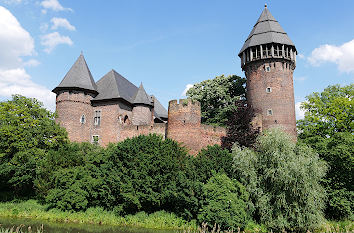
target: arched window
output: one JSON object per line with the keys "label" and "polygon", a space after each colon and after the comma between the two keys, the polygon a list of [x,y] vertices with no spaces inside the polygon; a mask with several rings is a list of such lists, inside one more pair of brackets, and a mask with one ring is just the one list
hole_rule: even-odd
{"label": "arched window", "polygon": [[85,115],[83,114],[80,119],[80,123],[83,124],[86,122]]}
{"label": "arched window", "polygon": [[123,123],[127,125],[128,123],[129,125],[129,119],[127,115],[125,115],[123,122]]}

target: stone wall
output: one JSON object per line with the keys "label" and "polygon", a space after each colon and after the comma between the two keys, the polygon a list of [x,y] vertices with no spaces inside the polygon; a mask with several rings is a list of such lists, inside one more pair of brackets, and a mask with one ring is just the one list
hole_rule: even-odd
{"label": "stone wall", "polygon": [[[246,65],[245,70],[247,81],[247,98],[249,102],[253,107],[256,113],[262,115],[262,128],[265,129],[272,127],[280,127],[295,138],[297,137],[296,126],[295,109],[293,85],[293,72],[295,68],[292,62],[279,59],[270,59],[266,60],[262,60],[253,62]],[[269,67],[270,71],[267,71],[267,67]],[[270,109],[273,113],[269,113]]]}
{"label": "stone wall", "polygon": [[153,116],[152,115],[151,107],[144,105],[140,105],[133,107],[132,114],[132,124],[135,125],[148,125],[152,124],[152,120]]}
{"label": "stone wall", "polygon": [[201,124],[200,135],[200,148],[199,150],[208,146],[209,145],[214,145],[216,144],[221,145],[221,139],[226,136],[226,128],[222,127],[219,127],[208,125]]}
{"label": "stone wall", "polygon": [[165,138],[166,132],[166,123],[155,123],[152,125],[139,125],[141,126],[132,125],[122,126],[120,130],[120,136],[119,141],[122,141],[126,139],[126,138],[130,138],[141,135],[156,134],[160,135],[164,138]]}

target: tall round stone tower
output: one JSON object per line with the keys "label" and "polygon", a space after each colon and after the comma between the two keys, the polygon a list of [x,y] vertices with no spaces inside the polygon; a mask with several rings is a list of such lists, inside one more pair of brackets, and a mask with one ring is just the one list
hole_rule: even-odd
{"label": "tall round stone tower", "polygon": [[148,96],[144,88],[142,83],[141,83],[137,92],[134,98],[134,106],[132,110],[132,124],[135,125],[149,125],[153,123],[152,120],[152,101],[151,97]]}
{"label": "tall round stone tower", "polygon": [[247,98],[248,102],[256,112],[257,122],[264,129],[277,126],[283,128],[283,130],[295,138],[297,134],[296,129],[295,108],[293,82],[293,73],[296,66],[296,56],[297,52],[295,46],[278,22],[271,14],[266,5],[263,11],[244,44],[238,55],[241,59],[241,66],[247,78]]}
{"label": "tall round stone tower", "polygon": [[65,127],[68,132],[69,139],[72,141],[91,141],[91,125],[93,125],[93,110],[91,106],[91,101],[98,93],[97,88],[83,55],[81,54],[74,64],[57,87],[52,90],[56,95],[56,111],[58,115],[56,120],[61,126]]}

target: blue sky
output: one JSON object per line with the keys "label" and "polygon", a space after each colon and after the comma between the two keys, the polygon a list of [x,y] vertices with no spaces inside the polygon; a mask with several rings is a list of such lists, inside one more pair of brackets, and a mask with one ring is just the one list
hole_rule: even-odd
{"label": "blue sky", "polygon": [[180,1],[153,0],[149,1],[137,0],[122,1],[76,0],[0,0],[0,100],[7,99],[13,94],[17,93],[40,99],[48,108],[53,110],[55,106],[55,96],[49,92],[60,82],[82,51],[94,78],[96,81],[113,68],[137,86],[142,82],[147,92],[156,96],[166,108],[169,100],[182,98],[182,93],[188,84],[192,84],[223,74],[234,74],[244,77],[237,54],[262,11],[266,2],[270,11],[286,31],[298,49],[297,67],[294,73],[295,100],[298,105],[308,95],[315,91],[321,91],[329,85],[336,84],[346,85],[354,82],[354,1],[350,0],[336,1],[283,1],[279,0],[265,1],[210,0]]}

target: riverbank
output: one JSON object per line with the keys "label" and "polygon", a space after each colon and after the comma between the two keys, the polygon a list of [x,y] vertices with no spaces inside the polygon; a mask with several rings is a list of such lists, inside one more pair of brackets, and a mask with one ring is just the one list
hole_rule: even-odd
{"label": "riverbank", "polygon": [[144,212],[140,212],[134,215],[128,215],[123,217],[115,215],[113,212],[104,210],[101,208],[90,208],[84,212],[73,212],[75,213],[61,211],[56,209],[47,210],[47,206],[39,204],[36,200],[30,200],[26,201],[14,203],[10,202],[0,203],[0,217],[17,218],[24,218],[49,221],[52,222],[71,223],[82,224],[91,224],[130,227],[134,227],[156,229],[174,229],[178,230],[185,229],[197,229],[195,221],[188,222],[172,213],[168,213],[164,211],[160,211],[150,214]]}

